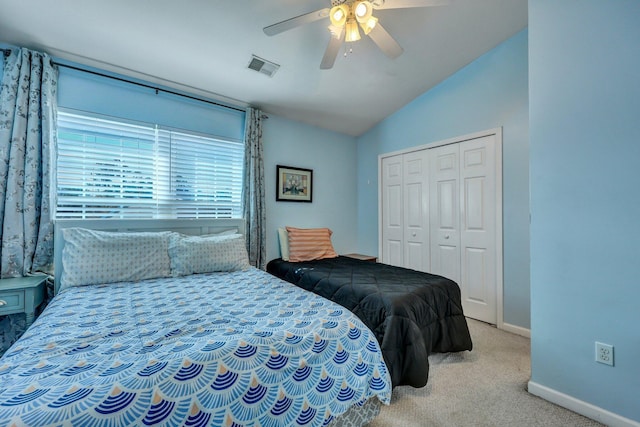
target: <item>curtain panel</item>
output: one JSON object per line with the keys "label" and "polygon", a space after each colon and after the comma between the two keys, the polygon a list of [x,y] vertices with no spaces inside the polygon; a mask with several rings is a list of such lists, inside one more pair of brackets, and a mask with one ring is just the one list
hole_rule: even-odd
{"label": "curtain panel", "polygon": [[259,109],[247,108],[245,135],[245,152],[243,198],[243,215],[245,222],[245,232],[247,248],[250,262],[253,266],[264,270],[266,265],[266,232],[265,227],[266,223],[265,202],[263,150],[262,137],[262,126],[263,114]]}
{"label": "curtain panel", "polygon": [[[55,136],[55,120],[58,71],[47,54],[24,49],[13,49],[5,60],[0,92],[0,278],[27,276],[39,271],[48,272],[52,261],[53,249],[53,227],[51,221],[50,202],[51,154]],[[0,354],[14,342],[24,329],[24,314],[0,317]]]}

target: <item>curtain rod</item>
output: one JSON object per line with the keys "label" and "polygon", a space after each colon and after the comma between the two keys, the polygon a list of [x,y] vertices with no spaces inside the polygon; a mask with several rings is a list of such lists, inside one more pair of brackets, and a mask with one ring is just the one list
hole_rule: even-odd
{"label": "curtain rod", "polygon": [[[198,97],[166,89],[161,88],[143,83],[138,82],[119,77],[114,76],[70,65],[52,61],[52,63],[58,66],[63,67],[111,79],[131,84],[133,84],[150,89],[155,90],[156,94],[160,91],[170,94],[183,97],[194,100],[230,109],[241,112],[246,112],[246,110]],[[0,48],[4,55],[10,55],[11,49]]]}
{"label": "curtain rod", "polygon": [[245,112],[246,110],[212,101],[202,98],[166,89],[161,88],[143,83],[138,82],[119,77],[114,76],[70,65],[51,61],[56,65],[67,68],[115,80],[136,85],[150,89],[155,90],[156,94],[160,91],[170,94],[183,97],[194,100],[234,110],[241,112]]}

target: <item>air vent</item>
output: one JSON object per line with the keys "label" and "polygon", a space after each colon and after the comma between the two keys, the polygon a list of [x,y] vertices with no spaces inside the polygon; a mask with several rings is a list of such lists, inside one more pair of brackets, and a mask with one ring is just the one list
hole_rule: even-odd
{"label": "air vent", "polygon": [[279,68],[280,66],[274,63],[258,57],[252,54],[252,58],[248,66],[248,68],[266,75],[272,77]]}

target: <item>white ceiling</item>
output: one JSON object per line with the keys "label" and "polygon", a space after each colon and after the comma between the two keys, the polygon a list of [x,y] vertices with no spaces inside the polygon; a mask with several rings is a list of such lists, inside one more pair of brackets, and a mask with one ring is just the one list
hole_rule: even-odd
{"label": "white ceiling", "polygon": [[[396,60],[388,59],[367,37],[353,44],[353,52],[345,57],[340,53],[332,70],[320,70],[319,65],[329,39],[328,22],[320,21],[271,37],[265,35],[261,28],[285,19],[330,6],[330,0],[122,0],[97,1],[77,0],[0,0],[0,42],[45,51],[59,58],[67,59],[228,101],[240,106],[253,105],[273,114],[355,136],[361,135],[377,123],[523,28],[527,26],[527,0],[451,0],[447,6],[411,9],[378,10],[374,14],[405,50]],[[281,67],[272,78],[247,69],[252,54],[277,63]]]}

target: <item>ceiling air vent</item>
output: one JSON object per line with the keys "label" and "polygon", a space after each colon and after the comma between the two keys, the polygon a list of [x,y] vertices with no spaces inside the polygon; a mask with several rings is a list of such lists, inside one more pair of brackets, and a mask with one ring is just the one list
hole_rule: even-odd
{"label": "ceiling air vent", "polygon": [[280,66],[274,63],[258,57],[252,54],[252,58],[248,66],[248,68],[266,75],[272,77],[279,68]]}

